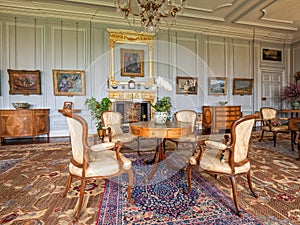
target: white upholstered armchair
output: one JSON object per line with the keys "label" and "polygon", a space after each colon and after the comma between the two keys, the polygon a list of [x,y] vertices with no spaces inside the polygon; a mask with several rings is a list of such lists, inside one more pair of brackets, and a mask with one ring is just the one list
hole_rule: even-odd
{"label": "white upholstered armchair", "polygon": [[139,138],[135,136],[129,132],[128,133],[124,133],[121,126],[122,124],[122,116],[120,112],[114,111],[106,111],[101,114],[101,119],[104,127],[102,128],[107,131],[104,133],[108,134],[104,136],[104,142],[113,142],[115,143],[120,142],[124,144],[129,143],[136,141],[137,143],[137,149],[139,156],[140,154],[139,147]]}
{"label": "white upholstered armchair", "polygon": [[116,144],[111,142],[97,144],[97,145],[90,146],[87,139],[88,135],[88,126],[85,120],[81,117],[67,110],[62,110],[61,113],[68,118],[67,119],[71,139],[72,151],[72,158],[70,159],[69,170],[69,176],[63,197],[65,197],[70,187],[73,178],[78,178],[81,180],[81,184],[78,207],[74,215],[76,221],[80,215],[87,180],[93,178],[106,179],[117,176],[123,173],[127,173],[129,178],[127,193],[130,203],[134,202],[131,196],[131,190],[133,179],[133,174],[131,168],[131,160],[127,158],[120,153],[121,146],[120,142]]}
{"label": "white upholstered armchair", "polygon": [[198,113],[192,110],[180,110],[174,113],[174,120],[177,121],[183,122],[187,122],[191,123],[192,129],[191,135],[190,133],[189,135],[179,138],[174,138],[164,139],[164,146],[165,148],[165,143],[167,140],[175,143],[176,145],[176,151],[178,148],[178,144],[181,143],[188,143],[192,144],[194,152],[196,147],[197,141],[197,129],[196,124]]}
{"label": "white upholstered armchair", "polygon": [[264,133],[267,132],[271,132],[273,133],[273,137],[274,147],[276,147],[277,134],[280,133],[289,133],[290,131],[288,125],[288,118],[278,118],[277,115],[277,110],[273,108],[269,107],[264,107],[260,109],[260,111],[262,119],[262,124],[263,122],[261,137],[259,141],[262,141],[264,136]]}
{"label": "white upholstered armchair", "polygon": [[236,120],[231,126],[231,141],[227,144],[225,144],[213,141],[205,141],[205,145],[200,147],[200,152],[196,154],[190,158],[189,164],[187,172],[188,176],[188,188],[187,192],[189,192],[191,188],[191,172],[194,167],[198,171],[203,172],[207,172],[214,175],[224,175],[229,177],[231,181],[233,197],[237,212],[240,217],[242,214],[239,208],[238,204],[237,185],[235,180],[237,176],[245,174],[247,175],[247,178],[250,189],[255,198],[257,196],[252,187],[250,168],[250,162],[248,157],[250,146],[250,139],[253,126],[255,121],[256,115],[249,115]]}

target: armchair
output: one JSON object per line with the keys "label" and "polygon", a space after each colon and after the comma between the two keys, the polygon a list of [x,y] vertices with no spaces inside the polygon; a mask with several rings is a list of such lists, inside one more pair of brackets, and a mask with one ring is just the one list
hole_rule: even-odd
{"label": "armchair", "polygon": [[101,119],[104,127],[103,128],[105,132],[103,133],[105,133],[103,141],[106,142],[113,142],[115,143],[120,142],[124,144],[134,142],[132,141],[137,141],[137,149],[138,155],[140,155],[140,151],[139,150],[140,146],[139,137],[137,137],[130,133],[124,133],[121,127],[122,121],[122,116],[120,112],[114,111],[104,111],[101,115]]}
{"label": "armchair", "polygon": [[196,125],[198,113],[192,110],[181,110],[174,113],[174,120],[177,121],[186,122],[190,122],[192,126],[192,133],[186,136],[179,138],[174,138],[164,139],[164,151],[165,149],[165,143],[167,140],[175,143],[176,145],[176,151],[178,148],[178,144],[181,143],[191,143],[193,146],[193,150],[195,151],[197,140],[197,129]]}
{"label": "armchair", "polygon": [[264,132],[272,132],[273,134],[274,147],[276,147],[277,133],[289,133],[288,125],[286,124],[281,124],[281,120],[282,122],[283,120],[287,122],[288,118],[278,118],[276,109],[268,107],[264,107],[260,109],[260,111],[262,119],[263,126],[262,127],[262,133],[259,142],[263,140],[264,134]]}
{"label": "armchair", "polygon": [[[298,160],[300,160],[300,117],[291,117],[293,118],[289,118],[288,126],[290,131],[291,131],[291,150],[294,151],[294,144],[298,144],[297,145],[298,155],[297,161]],[[298,132],[298,139],[297,143],[296,142],[296,138]]]}
{"label": "armchair", "polygon": [[123,173],[127,173],[129,178],[127,193],[129,201],[132,205],[134,202],[131,196],[131,190],[133,179],[133,174],[131,168],[131,161],[120,153],[121,146],[120,142],[116,144],[111,142],[97,144],[89,147],[87,138],[88,134],[88,126],[85,120],[78,115],[66,110],[62,110],[61,112],[65,117],[66,115],[71,139],[72,153],[72,158],[70,159],[69,170],[69,176],[63,197],[65,197],[70,187],[73,178],[79,178],[81,181],[81,185],[77,209],[74,215],[75,219],[78,220],[82,207],[86,184],[88,179],[106,179],[117,176]]}
{"label": "armchair", "polygon": [[239,208],[238,201],[236,178],[237,176],[245,174],[247,175],[248,184],[251,191],[254,197],[258,197],[254,191],[252,187],[250,168],[249,154],[251,133],[255,121],[256,115],[248,115],[237,120],[232,123],[231,128],[231,141],[227,144],[220,143],[215,141],[205,141],[203,145],[200,146],[200,151],[190,158],[187,172],[188,178],[188,188],[187,193],[189,193],[191,188],[191,172],[193,168],[197,171],[207,172],[208,173],[216,176],[220,175],[224,175],[229,177],[231,181],[232,190],[233,194],[233,198],[236,208],[238,216],[241,216],[242,214]]}

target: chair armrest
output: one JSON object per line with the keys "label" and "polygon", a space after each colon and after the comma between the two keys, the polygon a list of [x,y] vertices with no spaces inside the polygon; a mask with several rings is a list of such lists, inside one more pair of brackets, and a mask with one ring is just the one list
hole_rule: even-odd
{"label": "chair armrest", "polygon": [[279,118],[279,120],[283,120],[286,121],[290,119],[288,118]]}
{"label": "chair armrest", "polygon": [[116,156],[117,160],[123,164],[124,164],[124,160],[123,162],[120,151],[122,146],[123,146],[121,142],[117,142],[115,145]]}
{"label": "chair armrest", "polygon": [[106,143],[102,143],[90,146],[91,151],[96,152],[104,151],[106,150],[113,149],[115,145],[115,143],[111,142],[104,142]]}
{"label": "chair armrest", "polygon": [[214,149],[224,150],[228,149],[228,146],[227,145],[216,141],[207,140],[204,142],[207,147],[216,148]]}
{"label": "chair armrest", "polygon": [[113,141],[112,140],[112,136],[111,127],[102,127],[102,128],[104,132],[104,137],[108,136],[109,138],[109,142]]}

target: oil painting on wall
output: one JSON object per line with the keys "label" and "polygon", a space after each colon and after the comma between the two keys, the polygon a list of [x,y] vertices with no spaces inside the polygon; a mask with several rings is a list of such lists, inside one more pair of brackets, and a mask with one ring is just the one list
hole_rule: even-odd
{"label": "oil painting on wall", "polygon": [[40,95],[41,93],[41,86],[40,71],[38,70],[14,70],[8,69],[10,90],[9,89],[9,94],[14,95],[21,94],[25,95],[36,94]]}
{"label": "oil painting on wall", "polygon": [[53,77],[54,91],[54,95],[59,96],[70,96],[81,95],[85,95],[85,72],[81,70],[53,70]]}

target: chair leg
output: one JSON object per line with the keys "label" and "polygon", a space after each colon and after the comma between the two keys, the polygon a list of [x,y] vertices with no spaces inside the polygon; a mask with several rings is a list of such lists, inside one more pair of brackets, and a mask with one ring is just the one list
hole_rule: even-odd
{"label": "chair leg", "polygon": [[131,169],[127,171],[129,183],[128,181],[128,187],[127,191],[128,199],[131,204],[134,204],[134,200],[131,195],[131,191],[133,180],[133,173]]}
{"label": "chair leg", "polygon": [[230,176],[230,178],[232,186],[233,198],[236,208],[238,216],[242,216],[242,214],[239,208],[238,203],[237,188],[237,186],[236,181],[234,176]]}
{"label": "chair leg", "polygon": [[265,131],[263,130],[261,134],[261,139],[260,137],[259,142],[261,142],[263,140],[264,134]]}
{"label": "chair leg", "polygon": [[166,140],[168,139],[164,138],[163,141],[163,149],[165,153],[166,151]]}
{"label": "chair leg", "polygon": [[298,149],[298,157],[299,158],[295,159],[299,161],[300,159],[300,132],[298,135],[298,136],[297,151]]}
{"label": "chair leg", "polygon": [[294,151],[295,135],[296,137],[295,132],[296,131],[291,131],[291,150]]}
{"label": "chair leg", "polygon": [[65,191],[62,196],[63,197],[65,197],[70,187],[72,181],[72,177],[69,173],[69,175],[66,187]]}
{"label": "chair leg", "polygon": [[255,193],[252,185],[251,176],[250,169],[249,172],[247,174],[247,179],[249,187],[252,193],[255,198],[258,198],[258,195]]}
{"label": "chair leg", "polygon": [[79,198],[78,207],[74,215],[75,219],[78,220],[82,205],[83,201],[84,194],[86,182],[86,179],[82,179],[81,181],[81,185]]}
{"label": "chair leg", "polygon": [[188,187],[186,191],[184,192],[187,194],[190,192],[192,183],[191,178],[192,167],[190,164],[187,169],[187,175]]}
{"label": "chair leg", "polygon": [[274,147],[276,147],[277,133],[275,131],[273,134]]}
{"label": "chair leg", "polygon": [[137,137],[137,148],[138,156],[142,155],[140,153],[140,137]]}

